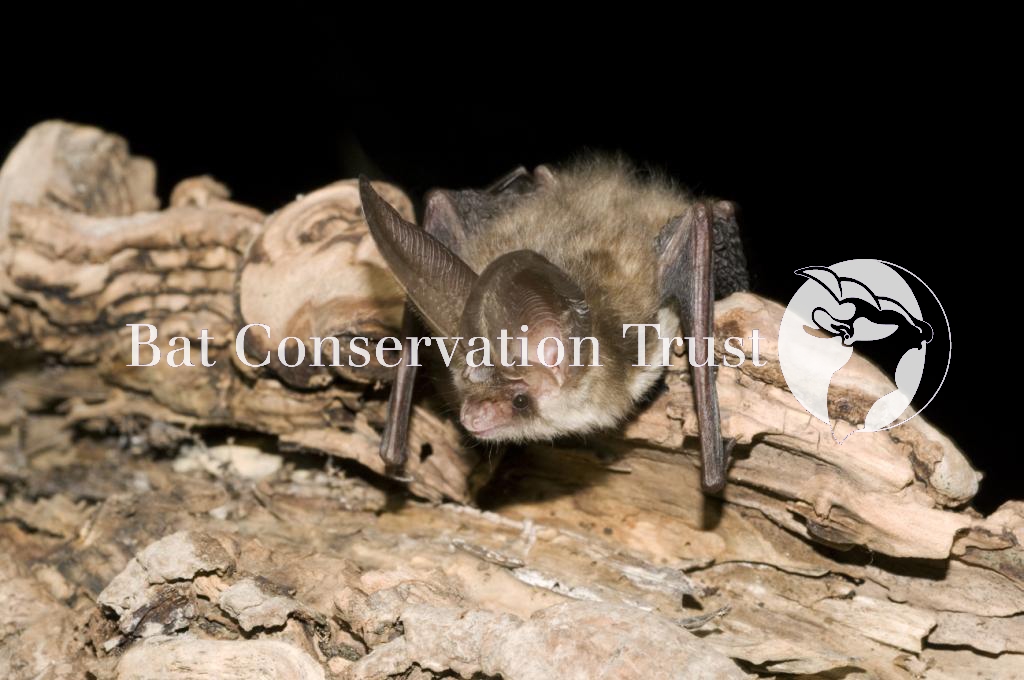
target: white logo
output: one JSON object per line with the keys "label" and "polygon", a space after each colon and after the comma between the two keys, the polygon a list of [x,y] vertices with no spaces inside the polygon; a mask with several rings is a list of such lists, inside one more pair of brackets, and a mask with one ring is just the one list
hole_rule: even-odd
{"label": "white logo", "polygon": [[[948,323],[943,308],[928,286],[912,273],[897,265],[873,259],[858,259],[841,262],[828,267],[806,267],[795,272],[807,279],[791,300],[783,316],[779,336],[779,354],[782,371],[791,391],[809,413],[834,429],[836,424],[830,421],[828,405],[829,388],[833,375],[846,365],[858,343],[878,343],[873,346],[883,358],[881,367],[895,383],[897,389],[881,397],[871,406],[858,430],[868,432],[894,428],[912,418],[932,400],[944,380],[949,365],[951,344]],[[907,410],[922,385],[931,392],[923,406],[915,412]],[[926,355],[933,368],[926,372]],[[914,291],[915,287],[922,297],[921,305]]]}

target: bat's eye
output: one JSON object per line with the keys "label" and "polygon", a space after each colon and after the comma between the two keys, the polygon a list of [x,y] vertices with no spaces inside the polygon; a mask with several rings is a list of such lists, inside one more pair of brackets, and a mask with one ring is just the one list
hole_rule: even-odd
{"label": "bat's eye", "polygon": [[518,410],[524,410],[528,407],[530,402],[529,397],[525,394],[521,393],[512,398],[512,403],[513,407]]}

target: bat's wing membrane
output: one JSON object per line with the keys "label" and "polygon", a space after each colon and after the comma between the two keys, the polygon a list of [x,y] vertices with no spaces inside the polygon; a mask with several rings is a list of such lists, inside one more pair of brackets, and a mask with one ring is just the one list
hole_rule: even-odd
{"label": "bat's wing membrane", "polygon": [[423,229],[435,237],[456,253],[460,253],[460,246],[468,240],[479,235],[491,218],[509,209],[514,203],[532,192],[539,186],[553,177],[551,170],[542,165],[532,174],[523,167],[519,167],[500,178],[483,190],[465,189],[461,190],[435,189],[427,194],[424,212]]}
{"label": "bat's wing membrane", "polygon": [[730,201],[716,201],[712,208],[714,287],[715,299],[721,299],[735,292],[749,290],[750,286],[748,269],[740,235],[735,206]]}

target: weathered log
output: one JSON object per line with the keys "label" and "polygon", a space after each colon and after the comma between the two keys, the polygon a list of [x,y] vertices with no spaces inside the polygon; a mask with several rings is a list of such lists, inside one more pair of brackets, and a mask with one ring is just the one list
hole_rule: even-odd
{"label": "weathered log", "polygon": [[[341,381],[324,372],[282,367],[273,349],[282,337],[340,337],[342,347],[352,335],[375,339],[395,333],[404,301],[386,270],[360,217],[355,183],[346,181],[304,197],[270,217],[226,200],[224,188],[207,179],[188,180],[174,190],[174,204],[160,212],[129,212],[139,201],[112,206],[91,196],[89,186],[101,197],[113,192],[105,185],[110,163],[76,161],[74,168],[87,168],[69,179],[64,147],[51,139],[78,139],[78,128],[49,123],[34,128],[11,154],[15,162],[0,170],[0,186],[9,186],[7,237],[0,247],[7,283],[0,282],[0,338],[94,368],[98,376],[90,388],[109,387],[101,401],[68,392],[69,423],[95,426],[164,423],[188,429],[227,426],[277,435],[284,447],[311,449],[353,459],[380,474],[385,470],[377,454],[381,399],[364,402],[365,383],[386,379],[389,371],[374,363],[362,370],[339,369]],[[480,462],[474,451],[461,446],[454,426],[418,409],[411,427],[411,449],[432,454],[412,457],[408,470],[412,490],[426,498],[470,500],[472,476]],[[130,323],[148,323],[159,329],[157,344],[166,357],[171,337],[183,336],[197,343],[202,328],[209,332],[212,367],[170,367],[165,361],[148,368],[131,367]],[[129,211],[104,218],[17,198],[49,196],[49,188],[27,186],[33,182],[76,186],[81,194],[72,206],[102,206],[104,212]],[[274,334],[269,348],[258,333],[246,334],[252,356],[272,357],[268,370],[255,371],[238,361],[234,340],[237,331],[248,323],[266,323]],[[14,176],[33,154],[53,173]],[[132,167],[141,164],[126,157],[122,139],[93,145],[122,150],[118,160]],[[411,210],[395,189],[381,186],[386,195]],[[85,127],[91,138],[102,133]]]}
{"label": "weathered log", "polygon": [[[372,361],[365,369],[290,367],[274,354],[281,338],[366,336],[373,342],[397,332],[402,300],[364,228],[353,182],[340,182],[300,198],[269,217],[228,200],[228,190],[208,177],[183,181],[168,208],[156,213],[151,163],[128,156],[124,141],[91,128],[48,122],[30,131],[0,172],[0,340],[21,349],[0,359],[0,549],[11,556],[0,593],[0,675],[79,677],[85,669],[100,677],[244,677],[254,667],[282,677],[667,677],[745,677],[743,672],[853,678],[1019,677],[1024,666],[1024,504],[1012,501],[985,518],[968,507],[981,478],[957,447],[920,416],[891,432],[857,433],[841,444],[787,392],[774,343],[783,308],[751,294],[734,295],[716,306],[717,335],[744,337],[759,329],[762,365],[718,370],[724,436],[735,440],[728,484],[720,500],[700,495],[695,417],[684,359],[677,359],[660,394],[619,431],[557,446],[534,445],[501,458],[464,442],[452,421],[423,404],[413,416],[409,491],[383,480],[377,448],[389,371]],[[165,354],[169,337],[210,333],[212,367],[130,367],[128,323],[155,324]],[[831,390],[830,412],[854,417],[893,387],[882,373],[856,354]],[[247,335],[244,357],[271,362],[252,369],[234,355],[234,333],[250,322],[270,325],[273,335]],[[236,438],[267,437],[222,447],[205,443],[224,427]],[[389,201],[411,216],[411,205],[396,189],[380,184]],[[328,463],[339,458],[356,462],[343,472]],[[321,472],[307,453],[328,454]]]}

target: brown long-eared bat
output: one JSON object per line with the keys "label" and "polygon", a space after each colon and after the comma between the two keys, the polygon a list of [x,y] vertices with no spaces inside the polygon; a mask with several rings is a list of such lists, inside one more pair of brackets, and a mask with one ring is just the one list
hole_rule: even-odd
{"label": "brown long-eared bat", "polygon": [[[662,335],[694,337],[691,360],[702,455],[702,487],[711,493],[723,488],[727,462],[722,440],[716,389],[705,338],[712,337],[713,299],[748,287],[748,277],[733,206],[729,202],[695,199],[661,177],[641,172],[622,159],[597,158],[554,170],[542,165],[531,173],[521,167],[483,190],[434,190],[427,195],[422,228],[402,218],[363,178],[359,184],[364,215],[382,255],[426,324],[440,336],[496,339],[506,330],[514,352],[525,345],[530,357],[515,356],[514,365],[472,366],[465,349],[454,354],[449,370],[460,405],[460,422],[471,435],[485,441],[528,441],[607,428],[621,421],[657,382],[664,368],[637,365],[637,328],[623,334],[624,325],[660,323]],[[404,464],[415,367],[403,358],[393,384],[381,450],[384,461],[394,470]],[[553,343],[539,344],[546,337],[558,338],[569,349],[573,338],[595,337],[600,349],[600,365],[579,365],[568,350],[558,363]],[[646,334],[648,356],[661,356],[659,338],[652,331]],[[405,339],[404,356],[409,358],[412,339]],[[406,330],[414,322],[407,309]]]}

